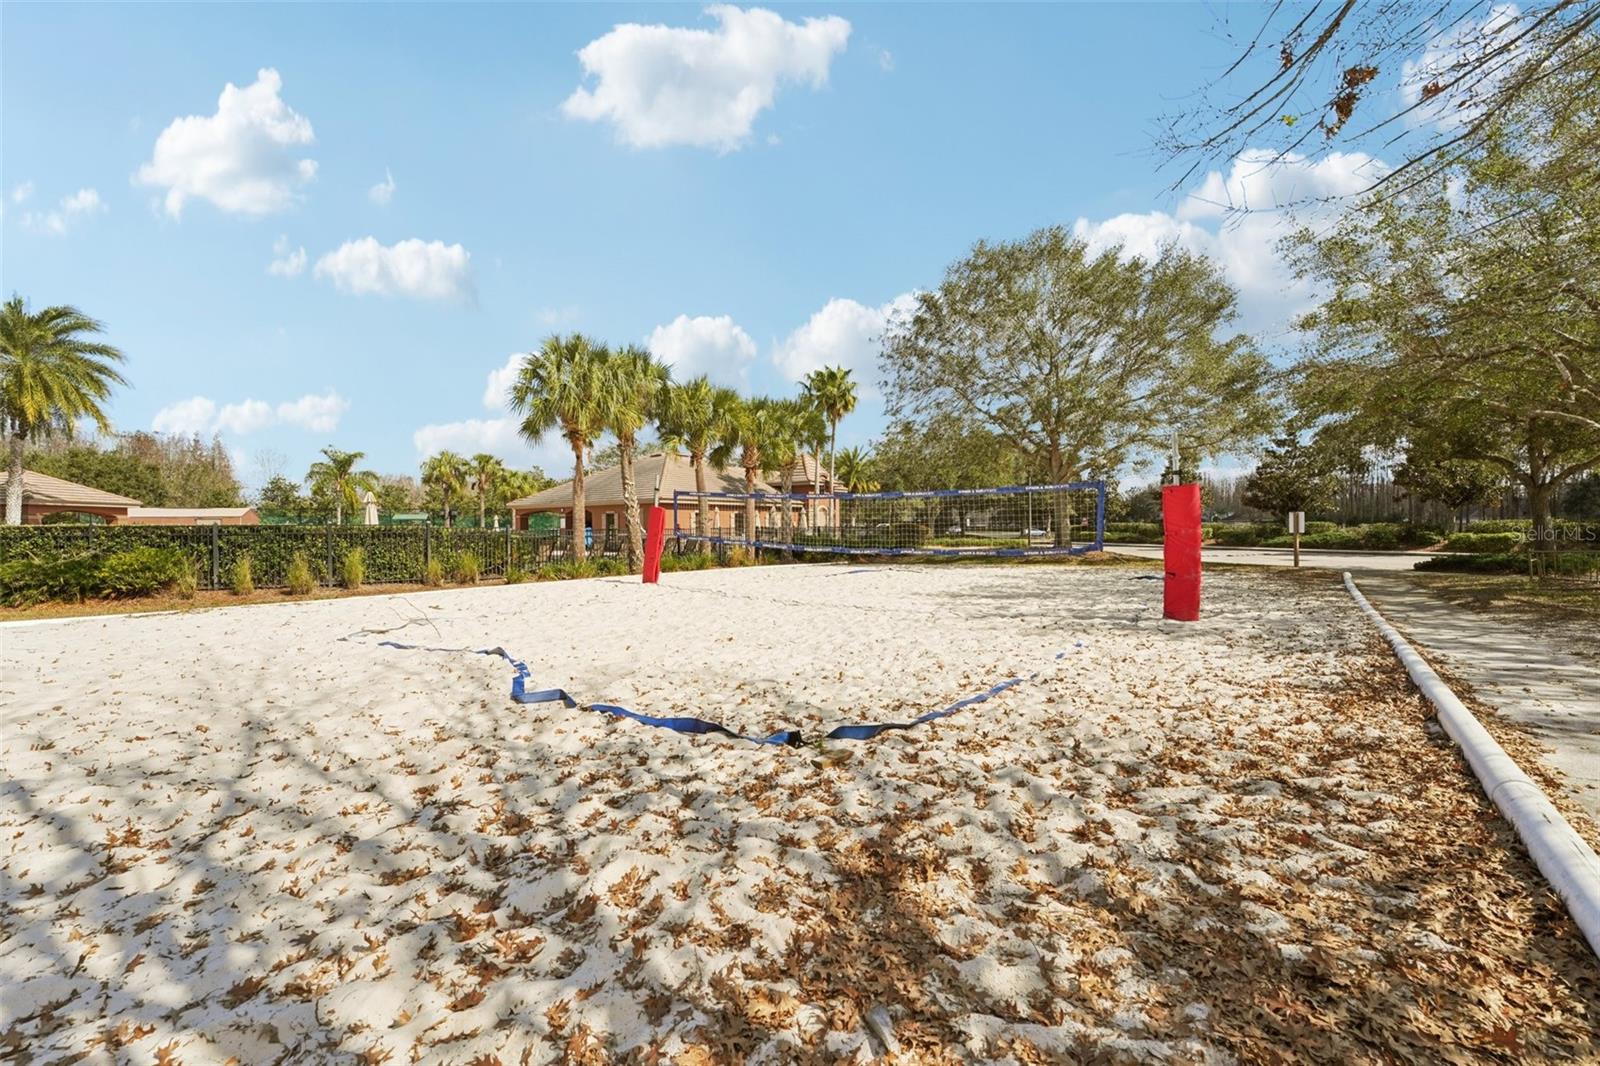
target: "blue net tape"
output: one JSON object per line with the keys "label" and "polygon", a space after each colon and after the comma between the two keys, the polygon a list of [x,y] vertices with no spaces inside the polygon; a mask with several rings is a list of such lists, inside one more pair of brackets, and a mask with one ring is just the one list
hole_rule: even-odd
{"label": "blue net tape", "polygon": [[[691,735],[716,734],[764,745],[799,746],[806,742],[800,730],[782,729],[765,737],[739,733],[719,723],[690,716],[661,717],[644,714],[618,705],[601,703],[583,705],[562,688],[530,690],[526,687],[532,675],[527,665],[501,647],[485,649],[437,647],[382,641],[379,646],[402,650],[474,654],[501,657],[513,667],[511,698],[520,704],[560,703],[570,709],[585,709],[637,722],[649,726]],[[982,692],[962,699],[942,709],[927,713],[909,721],[839,726],[825,734],[823,740],[868,740],[890,731],[899,731],[952,715],[967,708],[984,702],[1026,681],[1036,679],[1042,671],[1037,671],[1027,677],[1013,677]],[[1055,657],[1059,661],[1067,652],[1059,652]],[[1083,647],[1079,640],[1074,646]]]}

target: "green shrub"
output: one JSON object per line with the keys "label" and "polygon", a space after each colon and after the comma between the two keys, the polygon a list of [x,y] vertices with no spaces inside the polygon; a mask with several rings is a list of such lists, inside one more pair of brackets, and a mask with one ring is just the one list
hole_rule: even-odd
{"label": "green shrub", "polygon": [[1506,553],[1491,554],[1463,554],[1438,556],[1420,561],[1413,567],[1417,570],[1480,573],[1527,573],[1528,561],[1525,555]]}
{"label": "green shrub", "polygon": [[1502,533],[1506,532],[1523,533],[1531,531],[1532,523],[1530,519],[1487,519],[1470,521],[1463,532],[1478,533]]}
{"label": "green shrub", "polygon": [[460,584],[477,584],[479,580],[481,569],[480,557],[473,551],[460,551],[455,556],[451,569],[453,579]]}
{"label": "green shrub", "polygon": [[355,590],[360,589],[364,581],[366,571],[364,550],[359,547],[354,547],[345,552],[341,565],[341,582],[346,589]]}
{"label": "green shrub", "polygon": [[177,577],[172,586],[173,591],[181,598],[187,600],[192,599],[197,595],[200,585],[200,568],[199,564],[189,560],[183,560]]}
{"label": "green shrub", "polygon": [[1458,532],[1450,535],[1442,550],[1450,552],[1504,554],[1512,552],[1524,542],[1524,533],[1507,531],[1505,532]]}
{"label": "green shrub", "polygon": [[538,575],[541,580],[565,580],[594,577],[599,573],[595,561],[587,559],[581,563],[570,561],[545,564],[539,568]]}
{"label": "green shrub", "polygon": [[716,561],[714,556],[706,552],[691,552],[678,555],[664,555],[661,561],[661,572],[697,571],[716,567]]}
{"label": "green shrub", "polygon": [[88,552],[58,557],[39,559],[32,556],[14,558],[0,565],[0,602],[8,606],[28,606],[47,601],[77,602],[98,592],[100,577],[100,558]]}
{"label": "green shrub", "polygon": [[517,584],[525,582],[529,576],[520,566],[515,563],[508,563],[504,571],[503,579],[505,584]]}
{"label": "green shrub", "polygon": [[1257,526],[1245,524],[1216,525],[1213,538],[1216,544],[1227,546],[1255,546],[1260,544],[1263,538]]}
{"label": "green shrub", "polygon": [[174,548],[138,547],[109,554],[101,560],[96,591],[101,595],[112,597],[129,597],[149,595],[183,582],[187,583],[190,596],[197,581],[193,565],[184,553]]}
{"label": "green shrub", "polygon": [[445,568],[443,562],[438,556],[433,556],[427,563],[424,569],[424,583],[429,586],[436,587],[442,586],[445,582]]}
{"label": "green shrub", "polygon": [[741,567],[753,564],[755,560],[751,552],[742,546],[736,546],[728,553],[726,565],[730,567]]}
{"label": "green shrub", "polygon": [[247,553],[236,557],[229,569],[230,589],[236,596],[247,596],[253,593],[255,586],[251,558]]}
{"label": "green shrub", "polygon": [[312,592],[317,584],[307,556],[302,552],[297,552],[291,557],[286,574],[286,587],[291,595],[306,595]]}

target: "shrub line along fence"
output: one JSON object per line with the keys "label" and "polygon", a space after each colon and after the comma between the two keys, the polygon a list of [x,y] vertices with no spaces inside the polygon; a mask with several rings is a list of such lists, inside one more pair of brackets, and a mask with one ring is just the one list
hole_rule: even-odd
{"label": "shrub line along fence", "polygon": [[[284,588],[289,564],[295,554],[303,552],[320,584],[338,585],[340,563],[351,548],[363,548],[367,583],[421,583],[432,560],[437,559],[447,568],[461,552],[475,553],[484,576],[503,576],[509,566],[526,571],[570,557],[570,534],[553,530],[494,530],[412,526],[144,526],[45,525],[0,528],[0,564],[26,558],[50,562],[74,556],[105,555],[140,547],[177,548],[196,567],[200,588],[224,588],[235,560],[248,555],[256,586]],[[597,557],[616,557],[624,547],[620,535],[596,535],[588,554]]]}

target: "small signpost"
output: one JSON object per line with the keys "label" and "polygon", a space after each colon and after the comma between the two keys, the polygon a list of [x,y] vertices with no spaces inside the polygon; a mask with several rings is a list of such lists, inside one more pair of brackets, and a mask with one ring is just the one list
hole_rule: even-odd
{"label": "small signpost", "polygon": [[1305,513],[1301,511],[1288,512],[1287,520],[1288,524],[1288,530],[1293,536],[1293,565],[1298,568],[1300,564],[1300,537],[1305,531]]}

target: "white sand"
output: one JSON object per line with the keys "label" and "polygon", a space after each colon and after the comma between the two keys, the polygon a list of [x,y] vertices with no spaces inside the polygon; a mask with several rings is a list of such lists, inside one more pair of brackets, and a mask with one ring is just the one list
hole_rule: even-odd
{"label": "white sand", "polygon": [[[1261,993],[1290,998],[1317,960],[1450,959],[1461,947],[1424,918],[1428,882],[1375,861],[1419,802],[1456,815],[1484,809],[1441,752],[1415,789],[1374,780],[1368,756],[1395,742],[1430,751],[1415,699],[1399,687],[1370,715],[1371,678],[1396,676],[1337,587],[1242,573],[1208,578],[1206,620],[1190,626],[1160,621],[1160,584],[1124,569],[834,566],[670,574],[659,589],[612,579],[114,619],[0,631],[0,989],[0,1047],[110,1061],[307,1061],[367,1051],[369,1062],[601,1061],[656,1051],[677,1062],[833,1058],[882,1050],[862,1016],[883,1006],[907,1062],[943,1056],[1036,1061],[1093,1053],[1227,1062],[1254,1038],[1231,1020],[1236,988],[1264,966]],[[509,702],[510,667],[497,657],[383,649],[383,639],[452,647],[503,645],[533,668],[533,683],[658,714],[695,714],[752,733],[904,719],[1035,670],[1039,678],[942,722],[869,742],[791,749],[676,734],[580,710]],[[1517,868],[1511,897],[1539,894]]]}

